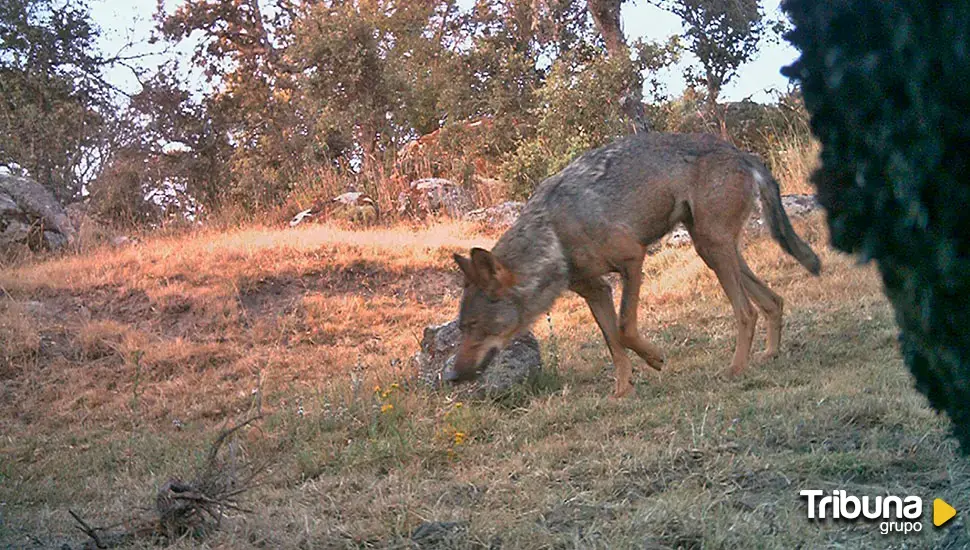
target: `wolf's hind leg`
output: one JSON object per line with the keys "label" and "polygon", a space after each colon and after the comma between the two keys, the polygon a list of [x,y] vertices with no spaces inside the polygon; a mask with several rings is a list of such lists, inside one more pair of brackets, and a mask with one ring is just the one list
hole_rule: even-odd
{"label": "wolf's hind leg", "polygon": [[643,256],[639,258],[626,263],[621,270],[621,275],[623,279],[623,288],[620,309],[620,344],[635,352],[651,367],[659,371],[665,362],[661,350],[642,337],[638,330],[638,309],[639,293],[642,282],[642,270]]}
{"label": "wolf's hind leg", "polygon": [[603,335],[609,349],[615,367],[616,379],[616,386],[613,394],[614,398],[626,397],[633,393],[632,374],[632,365],[621,343],[610,285],[601,278],[599,278],[572,284],[572,289],[585,299]]}
{"label": "wolf's hind leg", "polygon": [[779,351],[782,326],[782,319],[784,304],[784,299],[773,291],[757,278],[739,252],[738,256],[742,277],[742,284],[745,290],[758,308],[764,312],[768,323],[766,348],[764,354],[768,358],[774,358]]}
{"label": "wolf's hind leg", "polygon": [[700,234],[692,233],[695,249],[704,261],[715,273],[734,310],[737,323],[737,336],[735,352],[729,371],[730,376],[738,375],[744,370],[748,363],[758,315],[745,292],[736,239],[732,241],[713,238]]}

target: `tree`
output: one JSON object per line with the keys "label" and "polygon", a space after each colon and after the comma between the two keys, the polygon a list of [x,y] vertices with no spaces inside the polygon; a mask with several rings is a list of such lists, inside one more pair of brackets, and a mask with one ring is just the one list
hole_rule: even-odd
{"label": "tree", "polygon": [[211,98],[196,99],[178,83],[174,75],[180,74],[176,64],[171,62],[141,81],[142,90],[132,96],[126,107],[118,115],[119,144],[105,164],[104,170],[89,186],[92,205],[102,219],[124,223],[155,222],[163,212],[178,218],[187,215],[198,217],[217,209],[227,201],[227,192],[230,188],[229,169],[232,150],[226,123],[218,109],[213,108]]}
{"label": "tree", "polygon": [[[311,179],[349,182],[381,199],[396,195],[374,186],[387,180],[382,174],[401,168],[409,178],[419,168],[432,173],[440,169],[467,183],[477,167],[448,159],[488,158],[477,166],[494,167],[541,134],[545,149],[558,159],[630,131],[623,107],[643,108],[641,71],[669,61],[670,47],[637,43],[608,55],[596,31],[585,0],[480,0],[465,8],[460,0],[401,2],[395,0],[291,2],[188,0],[171,12],[157,12],[162,35],[175,42],[194,34],[200,37],[193,61],[209,75],[213,89],[204,103],[209,117],[220,120],[229,144],[227,200],[250,210],[281,204],[296,188],[305,197],[314,186]],[[441,130],[433,158],[396,166],[397,151],[414,138]],[[578,117],[567,108],[571,98],[586,104]],[[466,134],[467,121],[488,121]],[[569,131],[582,131],[582,135],[565,144]]]}
{"label": "tree", "polygon": [[[630,52],[620,24],[621,6],[623,0],[588,0],[588,8],[591,16],[604,41],[607,50],[610,56],[617,60],[629,60]],[[643,97],[642,93],[643,81],[635,67],[631,66],[634,71],[630,84],[620,92],[619,98],[623,111],[632,123],[634,132],[650,130],[643,107]]]}
{"label": "tree", "polygon": [[[172,13],[166,13],[161,2],[156,17],[162,37],[176,43],[194,33],[201,34],[193,58],[194,63],[203,69],[213,89],[206,99],[205,109],[211,119],[220,121],[218,128],[233,145],[224,169],[231,177],[225,180],[226,188],[219,193],[220,206],[235,205],[253,211],[277,205],[284,199],[293,181],[303,170],[303,143],[308,131],[295,106],[291,104],[293,92],[293,70],[284,55],[285,46],[290,42],[292,21],[299,15],[300,6],[286,0],[275,1],[272,15],[266,14],[259,0],[186,0]],[[209,201],[217,197],[210,193]]]}
{"label": "tree", "polygon": [[90,20],[89,8],[83,0],[4,0],[0,5],[0,166],[18,174],[30,176],[52,191],[59,200],[68,201],[78,197],[83,187],[99,170],[114,140],[107,130],[113,111],[109,89],[101,77],[101,70],[110,62],[97,53],[94,44],[99,32]]}
{"label": "tree", "polygon": [[752,59],[766,30],[765,20],[759,0],[648,0],[652,4],[675,14],[681,18],[686,28],[684,36],[688,48],[699,60],[703,68],[703,75],[688,75],[693,84],[700,85],[706,90],[709,109],[717,121],[723,137],[728,138],[724,110],[717,104],[721,90],[736,76],[738,68]]}

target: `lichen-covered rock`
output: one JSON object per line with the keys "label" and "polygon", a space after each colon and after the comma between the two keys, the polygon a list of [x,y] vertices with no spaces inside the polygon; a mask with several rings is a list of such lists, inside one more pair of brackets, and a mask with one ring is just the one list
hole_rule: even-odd
{"label": "lichen-covered rock", "polygon": [[0,174],[0,246],[19,245],[28,245],[32,247],[43,247],[53,250],[63,248],[76,239],[76,231],[63,207],[59,204],[52,193],[32,179],[5,174]]}
{"label": "lichen-covered rock", "polygon": [[[517,338],[505,349],[497,355],[488,368],[481,372],[475,381],[462,384],[460,387],[477,396],[497,396],[505,393],[515,385],[524,382],[541,371],[542,365],[538,341],[533,334],[529,332]],[[442,375],[445,370],[453,367],[461,335],[457,321],[452,321],[446,324],[426,327],[421,343],[421,348],[411,359],[413,368],[417,371],[418,379],[424,385],[431,388],[440,388],[443,382]]]}
{"label": "lichen-covered rock", "polygon": [[425,178],[410,182],[409,191],[398,196],[398,214],[419,218],[423,218],[429,215],[442,215],[454,218],[460,218],[473,207],[473,202],[465,189],[453,181],[441,178]]}
{"label": "lichen-covered rock", "polygon": [[519,216],[524,206],[524,202],[512,201],[507,201],[494,206],[472,210],[465,215],[465,220],[473,223],[477,223],[492,229],[504,229],[512,226]]}
{"label": "lichen-covered rock", "polygon": [[[331,201],[332,208],[330,214],[331,218],[338,219],[354,223],[367,225],[379,222],[380,214],[376,201],[371,197],[361,192],[347,192],[333,198]],[[295,224],[291,221],[291,226]]]}

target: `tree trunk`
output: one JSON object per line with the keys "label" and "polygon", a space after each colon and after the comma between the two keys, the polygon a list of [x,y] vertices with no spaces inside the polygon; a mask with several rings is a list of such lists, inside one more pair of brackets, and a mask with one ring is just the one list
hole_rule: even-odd
{"label": "tree trunk", "polygon": [[[587,5],[596,27],[603,38],[609,55],[615,58],[629,58],[629,50],[620,23],[620,8],[622,0],[588,0]],[[650,131],[643,108],[642,79],[638,73],[629,88],[623,91],[619,99],[622,110],[631,121],[634,133]]]}
{"label": "tree trunk", "polygon": [[610,55],[615,57],[624,55],[628,55],[628,50],[623,32],[620,25],[620,8],[621,0],[588,0],[588,8],[596,26],[605,41],[606,47]]}
{"label": "tree trunk", "polygon": [[726,121],[726,113],[724,108],[718,104],[718,99],[720,90],[719,86],[714,86],[710,84],[712,77],[708,76],[708,106],[710,111],[718,125],[721,138],[727,141],[731,141],[730,136],[727,130]]}

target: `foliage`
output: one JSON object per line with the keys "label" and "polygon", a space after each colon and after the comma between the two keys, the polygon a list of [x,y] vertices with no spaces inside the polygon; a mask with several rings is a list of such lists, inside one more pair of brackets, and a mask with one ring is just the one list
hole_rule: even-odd
{"label": "foliage", "polygon": [[[94,209],[105,218],[126,223],[156,223],[175,213],[197,219],[221,213],[253,219],[275,211],[295,213],[347,190],[365,191],[379,202],[383,212],[393,212],[398,195],[417,177],[444,177],[456,181],[481,200],[502,200],[508,192],[523,198],[542,180],[582,152],[647,126],[668,127],[664,91],[654,75],[678,59],[681,41],[627,43],[618,22],[622,0],[505,0],[396,2],[193,0],[159,4],[156,16],[158,37],[170,44],[190,41],[195,47],[189,67],[172,61],[152,72],[137,71],[141,92],[125,97],[103,82],[101,71],[125,58],[105,58],[94,48],[98,30],[90,24],[86,0],[11,0],[1,5],[0,84],[0,165],[38,178],[66,202],[90,193]],[[192,70],[203,73],[207,81],[200,91],[185,75]],[[730,19],[738,44],[747,44],[742,23]],[[733,73],[725,69],[708,80],[725,83]],[[422,137],[422,147],[410,147]]]}
{"label": "foliage", "polygon": [[94,43],[100,32],[91,22],[88,4],[83,0],[6,0],[0,3],[0,166],[22,175],[28,175],[42,183],[63,201],[78,197],[84,182],[95,173],[112,137],[108,129],[110,117],[109,90],[101,77],[101,70],[109,62],[95,52]]}
{"label": "foliage", "polygon": [[653,4],[677,15],[681,18],[685,27],[684,39],[688,49],[699,59],[704,71],[702,75],[688,74],[688,80],[693,84],[702,86],[707,92],[710,107],[721,126],[722,134],[727,135],[723,110],[718,109],[717,100],[721,90],[732,80],[740,66],[752,59],[766,30],[765,21],[759,0],[648,0]]}
{"label": "foliage", "polygon": [[629,89],[635,76],[644,71],[653,72],[676,61],[679,54],[679,42],[675,39],[663,44],[638,42],[634,48],[635,58],[606,57],[602,55],[593,55],[584,60],[567,54],[554,62],[542,87],[536,91],[537,105],[533,112],[535,132],[521,143],[508,157],[502,168],[502,176],[511,186],[513,194],[520,198],[527,197],[538,183],[561,169],[582,152],[605,144],[627,133],[628,129],[627,117],[621,100],[624,91]]}
{"label": "foliage", "polygon": [[789,0],[785,5],[796,26],[787,37],[803,54],[785,73],[800,80],[814,133],[822,143],[821,168],[812,176],[827,214],[834,246],[877,261],[901,331],[902,352],[918,386],[936,409],[948,412],[965,452],[970,450],[970,332],[970,311],[966,306],[970,291],[970,216],[965,205],[970,204],[967,145],[970,137],[966,116],[970,93],[964,83],[970,75],[970,4],[963,2],[919,4],[895,1]]}

